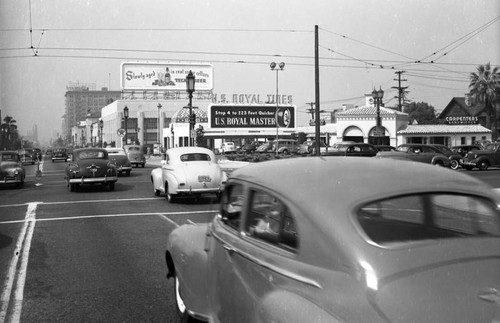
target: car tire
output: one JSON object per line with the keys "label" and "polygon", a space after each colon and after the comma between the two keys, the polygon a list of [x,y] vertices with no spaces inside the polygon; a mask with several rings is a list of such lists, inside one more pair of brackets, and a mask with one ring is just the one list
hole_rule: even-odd
{"label": "car tire", "polygon": [[130,176],[131,172],[132,171],[126,171],[126,176]]}
{"label": "car tire", "polygon": [[451,160],[450,163],[450,168],[454,170],[458,169],[459,166],[459,162],[456,160]]}
{"label": "car tire", "polygon": [[75,192],[76,190],[76,184],[68,183],[68,188],[69,192]]}
{"label": "car tire", "polygon": [[160,190],[156,189],[154,189],[154,195],[156,196],[160,196],[161,193]]}
{"label": "car tire", "polygon": [[176,199],[176,195],[174,194],[169,193],[167,189],[166,192],[166,198],[169,203],[174,203]]}
{"label": "car tire", "polygon": [[479,170],[487,170],[489,166],[489,165],[488,161],[481,161],[478,165]]}
{"label": "car tire", "polygon": [[178,315],[180,319],[180,322],[185,323],[192,323],[197,322],[195,319],[189,316],[187,309],[181,296],[179,291],[180,285],[177,276],[175,276],[174,279],[174,294],[176,309]]}
{"label": "car tire", "polygon": [[115,187],[115,183],[114,182],[110,182],[109,184],[108,182],[108,187],[109,191],[114,191]]}

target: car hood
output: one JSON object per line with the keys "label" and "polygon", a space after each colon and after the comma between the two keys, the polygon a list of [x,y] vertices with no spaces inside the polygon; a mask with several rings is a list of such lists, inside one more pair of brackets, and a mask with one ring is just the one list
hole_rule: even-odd
{"label": "car hood", "polygon": [[0,170],[3,171],[9,170],[9,169],[21,167],[17,162],[5,161],[0,163]]}
{"label": "car hood", "polygon": [[447,260],[437,264],[416,268],[380,280],[379,288],[374,297],[375,304],[389,321],[394,322],[490,322],[494,319],[500,320],[500,256],[492,256],[474,257],[455,260]]}

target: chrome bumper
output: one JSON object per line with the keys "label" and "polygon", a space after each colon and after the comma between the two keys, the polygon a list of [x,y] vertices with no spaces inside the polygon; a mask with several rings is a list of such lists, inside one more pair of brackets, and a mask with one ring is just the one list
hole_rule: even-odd
{"label": "chrome bumper", "polygon": [[73,178],[69,180],[70,185],[71,184],[77,184],[96,183],[104,183],[115,182],[118,180],[118,176],[112,176],[108,177],[104,177],[86,178]]}

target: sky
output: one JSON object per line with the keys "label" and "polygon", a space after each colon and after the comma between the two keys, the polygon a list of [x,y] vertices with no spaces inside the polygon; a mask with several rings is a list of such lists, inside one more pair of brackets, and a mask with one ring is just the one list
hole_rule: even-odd
{"label": "sky", "polygon": [[[263,96],[276,93],[277,84],[279,95],[290,95],[297,110],[297,125],[307,125],[311,116],[306,111],[315,100],[315,26],[318,26],[319,52],[320,109],[328,111],[341,108],[343,104],[364,105],[364,96],[376,88],[385,90],[384,101],[386,106],[396,106],[397,71],[404,71],[402,86],[408,86],[407,98],[414,102],[426,102],[440,112],[454,97],[463,97],[468,90],[469,76],[480,64],[500,65],[500,0],[320,0],[176,0],[0,0],[0,107],[2,119],[8,115],[16,120],[21,135],[25,135],[37,124],[39,138],[44,143],[61,130],[62,118],[65,112],[65,92],[69,82],[92,83],[99,89],[106,86],[111,90],[120,90],[120,64],[124,62],[200,62],[213,64],[214,78],[213,94],[255,94]],[[277,74],[269,68],[271,62],[285,62],[285,69]]]}

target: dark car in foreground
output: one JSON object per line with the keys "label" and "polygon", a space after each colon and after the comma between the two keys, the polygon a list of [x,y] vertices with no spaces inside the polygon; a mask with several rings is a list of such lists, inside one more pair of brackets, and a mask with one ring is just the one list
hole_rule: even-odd
{"label": "dark car in foreground", "polygon": [[[278,160],[251,164],[234,171],[226,184],[218,213],[208,225],[186,224],[173,230],[167,239],[166,258],[169,278],[173,278],[177,311],[185,321],[190,317],[212,322],[489,322],[500,319],[497,302],[500,285],[500,220],[497,195],[483,182],[461,173],[424,164],[388,159],[310,157]],[[314,190],[297,189],[297,183]]]}
{"label": "dark car in foreground", "polygon": [[449,158],[436,148],[430,145],[422,144],[402,144],[396,148],[396,151],[379,151],[376,156],[378,158],[388,158],[406,160],[425,163],[439,166],[450,167],[451,163]]}
{"label": "dark car in foreground", "polygon": [[378,149],[373,145],[366,143],[347,143],[343,144],[336,144],[335,148],[331,148],[327,151],[321,153],[321,156],[340,156],[363,157],[374,157],[378,153]]}
{"label": "dark car in foreground", "polygon": [[115,184],[118,180],[116,167],[109,159],[108,153],[105,149],[97,148],[83,148],[73,150],[70,156],[70,161],[65,170],[65,177],[69,191],[72,192],[77,190],[80,186],[87,185],[94,185],[99,184],[106,187],[111,191],[115,189]]}
{"label": "dark car in foreground", "polygon": [[15,151],[0,151],[0,184],[13,184],[18,187],[22,187],[24,185],[26,173],[22,162],[19,153]]}
{"label": "dark car in foreground", "polygon": [[473,168],[477,168],[480,170],[486,170],[490,167],[496,167],[500,166],[500,143],[491,143],[486,145],[484,149],[471,151],[465,155],[462,166],[467,170],[472,170]]}

